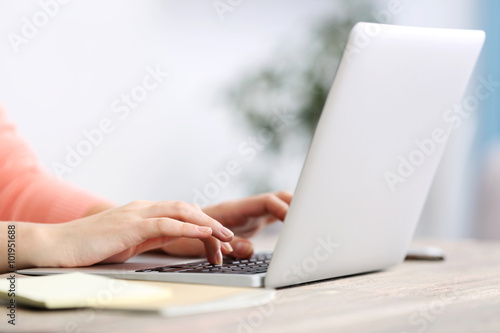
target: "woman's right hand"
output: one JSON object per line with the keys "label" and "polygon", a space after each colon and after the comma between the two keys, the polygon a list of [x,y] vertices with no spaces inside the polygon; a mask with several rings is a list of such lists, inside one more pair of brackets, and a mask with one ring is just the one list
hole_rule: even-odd
{"label": "woman's right hand", "polygon": [[222,264],[222,255],[230,253],[232,249],[228,242],[232,240],[234,234],[217,221],[206,214],[196,205],[177,201],[151,202],[147,201],[134,201],[124,206],[107,210],[101,213],[70,222],[58,224],[15,223],[22,228],[29,226],[36,229],[23,234],[33,236],[27,244],[22,238],[18,240],[18,244],[22,249],[19,254],[24,257],[27,266],[66,267],[86,266],[98,263],[120,263],[135,255],[145,251],[159,248],[180,237],[199,239],[203,242],[208,260],[214,264]]}

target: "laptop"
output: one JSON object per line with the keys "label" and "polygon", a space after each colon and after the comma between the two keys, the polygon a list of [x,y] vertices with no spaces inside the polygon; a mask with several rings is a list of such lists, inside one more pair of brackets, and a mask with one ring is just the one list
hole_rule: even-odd
{"label": "laptop", "polygon": [[296,190],[273,253],[259,254],[248,260],[225,259],[223,265],[212,265],[199,259],[185,263],[167,264],[165,260],[108,265],[74,268],[38,268],[19,270],[22,274],[43,275],[78,271],[128,279],[256,287],[277,288],[362,273],[379,271],[400,264],[404,259],[425,202],[454,121],[460,114],[453,111],[461,102],[485,38],[483,31],[424,28],[364,23],[358,23],[352,29],[332,86],[314,135]]}

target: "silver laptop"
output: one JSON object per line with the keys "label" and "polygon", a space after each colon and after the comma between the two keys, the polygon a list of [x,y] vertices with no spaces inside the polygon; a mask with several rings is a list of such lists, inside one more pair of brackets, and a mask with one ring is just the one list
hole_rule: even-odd
{"label": "silver laptop", "polygon": [[262,286],[274,288],[349,275],[382,270],[402,262],[406,254],[454,120],[459,114],[451,114],[455,105],[460,103],[484,41],[484,33],[480,31],[437,29],[358,23],[351,32],[332,87],[319,122],[288,213],[273,254],[259,254],[248,260],[226,260],[220,267],[201,260],[167,266],[165,260],[114,265],[99,265],[81,268],[40,268],[21,270],[21,274],[40,275],[79,271],[129,279],[213,284],[237,286]]}

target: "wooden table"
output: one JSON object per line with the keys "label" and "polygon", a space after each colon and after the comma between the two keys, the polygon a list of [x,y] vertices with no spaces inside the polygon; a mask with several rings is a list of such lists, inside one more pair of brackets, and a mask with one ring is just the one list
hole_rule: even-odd
{"label": "wooden table", "polygon": [[157,315],[115,311],[91,310],[46,311],[17,308],[17,324],[14,330],[7,324],[6,309],[2,304],[0,328],[1,332],[148,332],[305,332],[459,332],[500,332],[500,242],[460,241],[455,242],[426,240],[417,243],[442,247],[448,255],[445,262],[407,261],[398,267],[382,272],[332,280],[279,290],[275,302],[260,307],[179,318],[163,318]]}

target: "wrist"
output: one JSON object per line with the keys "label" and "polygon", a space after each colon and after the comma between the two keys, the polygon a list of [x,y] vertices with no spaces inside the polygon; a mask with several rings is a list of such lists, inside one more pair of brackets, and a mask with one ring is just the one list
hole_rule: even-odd
{"label": "wrist", "polygon": [[38,261],[37,257],[40,257],[40,241],[46,239],[45,235],[39,229],[39,224],[22,222],[0,222],[0,243],[8,245],[7,255],[1,255],[2,261],[0,264],[0,272],[5,272],[33,267],[38,265]]}
{"label": "wrist", "polygon": [[57,234],[59,227],[64,224],[46,224],[22,222],[15,225],[19,235],[18,242],[18,263],[16,263],[16,269],[35,267],[57,267],[59,258],[58,253],[62,254],[63,251],[58,251],[59,243],[57,239]]}
{"label": "wrist", "polygon": [[82,217],[86,217],[97,214],[109,209],[115,208],[116,206],[110,203],[101,203],[91,207],[86,211]]}

